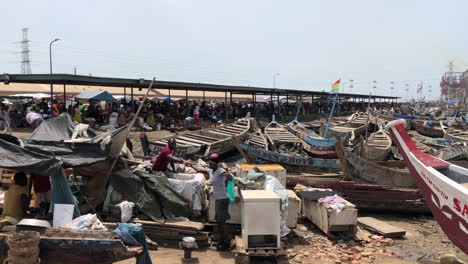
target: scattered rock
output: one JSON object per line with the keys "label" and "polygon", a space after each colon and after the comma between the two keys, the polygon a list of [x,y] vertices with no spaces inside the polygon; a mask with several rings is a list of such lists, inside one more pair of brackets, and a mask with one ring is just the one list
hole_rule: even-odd
{"label": "scattered rock", "polygon": [[440,259],[440,264],[465,264],[464,262],[460,260],[454,255],[450,254],[445,254],[447,255],[443,255]]}

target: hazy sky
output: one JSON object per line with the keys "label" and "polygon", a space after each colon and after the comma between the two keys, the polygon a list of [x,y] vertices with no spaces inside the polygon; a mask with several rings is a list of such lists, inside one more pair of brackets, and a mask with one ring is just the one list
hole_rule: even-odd
{"label": "hazy sky", "polygon": [[468,70],[468,1],[433,0],[369,0],[317,1],[312,0],[290,1],[237,0],[233,1],[211,0],[165,0],[127,1],[109,0],[51,1],[47,0],[33,1],[14,0],[2,4],[0,47],[0,72],[20,73],[20,53],[21,28],[28,26],[33,74],[49,72],[48,43],[55,38],[62,39],[53,46],[54,72],[69,73],[76,67],[78,74],[91,74],[95,76],[150,78],[154,76],[162,80],[198,82],[273,87],[273,73],[281,73],[277,78],[277,87],[293,89],[329,90],[332,82],[341,77],[346,92],[350,92],[348,79],[355,79],[352,93],[370,93],[373,79],[377,81],[377,94],[390,95],[390,82],[395,81],[393,95],[406,96],[405,84],[409,83],[410,95],[415,96],[416,85],[423,80],[426,99],[432,84],[432,98],[439,97],[439,81],[450,60],[455,60],[456,71]]}

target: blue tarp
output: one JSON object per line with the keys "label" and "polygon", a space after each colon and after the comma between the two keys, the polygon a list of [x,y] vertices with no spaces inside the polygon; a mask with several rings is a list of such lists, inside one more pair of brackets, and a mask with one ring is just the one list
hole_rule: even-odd
{"label": "blue tarp", "polygon": [[104,101],[109,102],[115,100],[115,99],[111,94],[106,91],[94,90],[88,90],[82,92],[76,96],[75,97],[79,99],[85,99],[99,101]]}
{"label": "blue tarp", "polygon": [[446,99],[448,100],[445,100],[445,103],[449,104],[453,104],[459,102],[455,100]]}
{"label": "blue tarp", "polygon": [[177,99],[166,97],[157,97],[157,98],[166,102],[175,102],[179,100]]}

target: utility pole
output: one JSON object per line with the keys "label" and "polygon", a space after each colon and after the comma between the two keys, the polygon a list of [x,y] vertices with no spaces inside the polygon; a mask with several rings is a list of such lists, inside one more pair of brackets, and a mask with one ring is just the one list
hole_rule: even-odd
{"label": "utility pole", "polygon": [[28,28],[23,28],[22,30],[23,38],[21,42],[21,54],[22,58],[21,63],[21,73],[24,74],[30,74],[32,73],[31,69],[30,60],[29,54],[30,54],[29,44],[28,35]]}
{"label": "utility pole", "polygon": [[405,87],[406,93],[406,98],[407,102],[409,102],[409,98],[408,94],[409,90],[409,84],[405,84],[406,89]]}
{"label": "utility pole", "polygon": [[432,91],[432,85],[429,85],[428,89],[429,88],[428,90],[429,94],[428,98],[427,98],[428,100],[430,95],[431,97]]}
{"label": "utility pole", "polygon": [[352,90],[354,86],[353,85],[354,80],[352,79],[350,79],[349,82],[349,86],[350,92],[348,93],[352,93]]}
{"label": "utility pole", "polygon": [[74,75],[78,74],[77,73],[77,67],[75,65],[74,70]]}

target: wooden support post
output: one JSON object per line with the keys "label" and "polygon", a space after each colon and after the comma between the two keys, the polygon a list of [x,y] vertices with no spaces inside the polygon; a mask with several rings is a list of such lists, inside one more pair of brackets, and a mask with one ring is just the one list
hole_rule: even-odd
{"label": "wooden support post", "polygon": [[133,91],[133,87],[131,87],[131,112],[134,113],[134,108],[135,108],[134,104]]}
{"label": "wooden support post", "polygon": [[244,158],[248,163],[253,163],[253,159],[252,161],[246,153],[245,153],[236,137],[234,136],[232,136],[231,139],[231,141],[233,145]]}
{"label": "wooden support post", "polygon": [[227,123],[227,121],[229,116],[228,114],[228,110],[229,108],[227,102],[227,92],[225,92],[225,110],[224,108],[225,114],[225,119]]}
{"label": "wooden support post", "polygon": [[185,95],[186,99],[186,102],[185,107],[186,117],[190,116],[189,115],[189,106],[188,93],[188,89],[186,89],[186,97]]}
{"label": "wooden support post", "polygon": [[335,142],[334,144],[337,155],[340,161],[343,174],[343,178],[340,180],[352,180],[352,177],[348,161],[347,160],[344,155],[344,147],[339,136],[336,136],[335,138]]}

